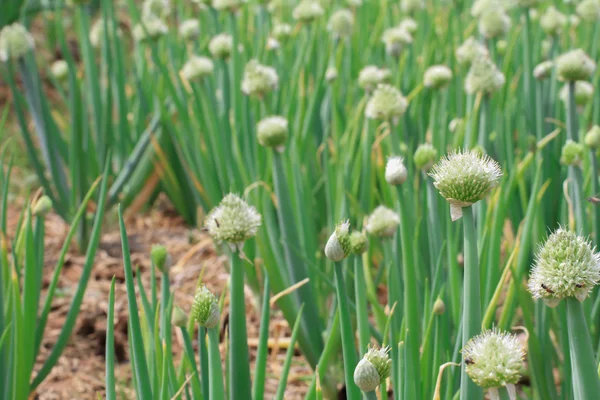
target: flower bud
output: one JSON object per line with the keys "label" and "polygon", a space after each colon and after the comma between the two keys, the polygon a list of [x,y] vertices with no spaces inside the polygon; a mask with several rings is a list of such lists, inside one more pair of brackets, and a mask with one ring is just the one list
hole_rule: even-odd
{"label": "flower bud", "polygon": [[498,55],[503,56],[505,55],[507,49],[508,43],[507,45],[507,41],[502,39],[503,40],[498,40],[496,43],[496,48]]}
{"label": "flower bud", "polygon": [[347,0],[347,3],[350,7],[354,9],[359,7],[362,6],[362,0]]}
{"label": "flower bud", "polygon": [[582,144],[575,142],[571,140],[567,140],[563,147],[561,152],[561,156],[560,160],[561,164],[568,166],[580,166],[584,153],[584,147]]}
{"label": "flower bud", "polygon": [[240,8],[246,3],[246,0],[212,0],[213,7],[217,10],[224,11],[235,12]]}
{"label": "flower bud", "polygon": [[365,226],[365,228],[369,234],[381,238],[391,237],[395,234],[400,223],[400,219],[397,213],[390,209],[384,206],[378,206],[368,217]]}
{"label": "flower bud", "polygon": [[557,72],[561,80],[568,81],[576,81],[589,79],[593,73],[596,67],[595,62],[581,49],[575,49],[577,50],[572,50],[557,57],[556,62]]}
{"label": "flower bud", "polygon": [[134,38],[137,42],[150,41],[159,39],[162,36],[168,33],[168,28],[163,20],[155,16],[147,16],[149,17],[143,18],[141,22],[134,26],[132,34]]}
{"label": "flower bud", "polygon": [[152,247],[151,251],[150,256],[152,263],[159,271],[164,272],[168,271],[170,267],[171,262],[170,260],[170,256],[167,251],[166,247],[161,245],[157,245]]}
{"label": "flower bud", "polygon": [[448,130],[452,133],[455,133],[460,131],[465,128],[464,127],[465,122],[463,118],[457,117],[458,118],[453,118],[450,122],[448,126]]}
{"label": "flower bud", "polygon": [[585,144],[592,149],[597,149],[600,145],[600,126],[596,125],[594,125],[587,133],[585,137]]}
{"label": "flower bud", "polygon": [[181,74],[186,80],[191,81],[200,80],[203,78],[212,74],[214,70],[214,65],[211,59],[203,56],[192,56],[184,65],[181,70]]}
{"label": "flower bud", "polygon": [[387,69],[383,69],[373,65],[364,67],[360,72],[358,79],[358,85],[363,89],[368,92],[372,91],[381,83],[387,82],[391,76],[391,72]]}
{"label": "flower bud", "polygon": [[385,45],[386,53],[393,57],[398,57],[401,53],[405,46],[409,45],[413,42],[413,38],[411,34],[405,29],[398,27],[393,27],[385,30],[382,37],[382,41]]}
{"label": "flower bud", "polygon": [[274,68],[260,64],[257,60],[254,59],[249,61],[245,68],[243,79],[241,83],[241,88],[243,93],[249,96],[255,96],[261,98],[266,94],[277,88],[278,84],[278,75]]}
{"label": "flower bud", "polygon": [[577,5],[576,10],[577,14],[585,21],[590,22],[596,22],[596,23],[600,22],[600,0],[584,0]]}
{"label": "flower bud", "polygon": [[188,19],[183,21],[182,21],[179,27],[179,34],[182,39],[188,41],[192,41],[198,39],[200,32],[200,22],[196,19]]}
{"label": "flower bud", "polygon": [[523,360],[525,355],[520,342],[516,336],[499,330],[494,330],[486,330],[480,335],[474,337],[469,340],[461,351],[466,366],[465,368],[468,375],[477,385],[485,389],[498,388],[516,384],[520,379],[523,369]]}
{"label": "flower bud", "polygon": [[153,17],[160,19],[165,18],[169,15],[171,11],[170,7],[169,0],[145,0],[142,6],[142,19]]}
{"label": "flower bud", "polygon": [[364,392],[372,392],[391,375],[392,361],[389,357],[389,347],[379,348],[369,346],[367,352],[358,364],[354,372],[354,383]]}
{"label": "flower bud", "polygon": [[494,8],[486,12],[480,17],[478,25],[479,32],[486,38],[491,39],[504,35],[510,29],[511,23],[510,17],[500,8]]}
{"label": "flower bud", "polygon": [[541,55],[543,59],[548,59],[550,55],[550,51],[552,50],[553,45],[553,41],[548,39],[544,39],[541,43],[541,50],[540,48]]}
{"label": "flower bud", "polygon": [[542,29],[547,35],[552,36],[558,35],[567,24],[567,17],[553,6],[549,6],[546,11],[540,18],[540,25]]}
{"label": "flower bud", "polygon": [[600,279],[600,254],[596,253],[595,249],[587,239],[563,228],[559,228],[549,236],[545,243],[540,247],[536,255],[535,264],[532,268],[528,288],[534,298],[541,298],[548,306],[555,307],[563,298],[574,297],[582,302]]}
{"label": "flower bud", "polygon": [[476,18],[480,17],[485,13],[491,10],[497,9],[504,10],[502,2],[499,0],[476,0],[473,4],[471,8],[471,15]]}
{"label": "flower bud", "polygon": [[19,23],[16,23],[4,26],[0,31],[0,61],[6,62],[10,59],[18,60],[27,54],[30,50],[34,49],[34,39],[24,26]]}
{"label": "flower bud", "polygon": [[502,174],[499,164],[488,156],[479,154],[475,151],[464,150],[448,154],[435,164],[429,174],[434,180],[434,185],[440,193],[450,204],[452,220],[456,220],[462,217],[462,207],[469,206],[483,199],[497,185]]}
{"label": "flower bud", "polygon": [[172,325],[183,328],[187,325],[188,318],[186,314],[180,307],[176,306],[175,306],[172,314],[171,321]]}
{"label": "flower bud", "polygon": [[440,89],[446,87],[450,82],[452,80],[453,74],[451,69],[445,65],[435,65],[430,67],[425,71],[424,76],[424,86],[430,88],[436,89]]}
{"label": "flower bud", "polygon": [[338,72],[336,68],[333,66],[329,66],[326,71],[325,76],[326,81],[328,82],[332,82],[336,80],[338,76]]}
{"label": "flower bud", "polygon": [[579,17],[580,16],[575,15],[571,14],[573,15],[569,15],[569,25],[574,28],[576,28],[579,24],[581,21]]}
{"label": "flower bud", "polygon": [[233,48],[233,39],[229,34],[225,33],[221,33],[213,37],[210,41],[208,47],[209,47],[209,51],[214,58],[219,59],[224,59],[229,58],[232,52]]}
{"label": "flower bud", "polygon": [[408,32],[412,35],[413,34],[417,31],[418,27],[417,23],[414,19],[410,18],[405,18],[399,23],[398,28],[402,29]]}
{"label": "flower bud", "polygon": [[365,114],[367,118],[389,121],[404,114],[408,106],[408,101],[397,88],[387,84],[379,84],[367,104],[365,110]]}
{"label": "flower bud", "polygon": [[206,218],[205,224],[209,234],[218,242],[224,241],[229,243],[234,248],[240,249],[245,241],[255,236],[262,223],[262,218],[255,208],[249,205],[242,199],[238,196],[230,193],[223,198],[219,205],[212,210]]}
{"label": "flower bud", "polygon": [[341,38],[350,37],[352,34],[354,23],[354,17],[351,11],[346,9],[342,9],[337,11],[331,15],[328,24],[328,30],[333,33],[334,37]]}
{"label": "flower bud", "polygon": [[402,0],[401,4],[401,8],[403,12],[409,14],[413,14],[420,10],[424,8],[424,4],[423,0]]}
{"label": "flower bud", "polygon": [[354,255],[359,255],[367,251],[368,246],[368,242],[367,237],[364,232],[355,231],[350,234],[350,250]]}
{"label": "flower bud", "polygon": [[349,255],[351,251],[351,245],[349,231],[350,225],[348,221],[341,221],[336,227],[335,231],[331,235],[327,242],[324,250],[326,257],[332,261],[337,262],[341,261]]}
{"label": "flower bud", "polygon": [[424,172],[428,172],[434,164],[438,157],[437,151],[430,143],[426,143],[418,146],[414,154],[414,160],[415,166],[419,169],[423,170]]}
{"label": "flower bud", "polygon": [[324,14],[324,10],[320,4],[317,0],[301,0],[299,4],[293,9],[292,15],[295,20],[300,22],[309,23],[316,19],[320,17]]}
{"label": "flower bud", "polygon": [[406,181],[407,177],[407,170],[403,162],[403,158],[398,156],[388,158],[385,171],[385,176],[386,182],[392,185],[401,185]]}
{"label": "flower bud", "polygon": [[66,61],[61,59],[62,60],[57,60],[51,65],[50,70],[52,76],[56,79],[60,81],[65,79],[68,75],[69,70],[69,66],[67,62]]}
{"label": "flower bud", "polygon": [[465,90],[470,94],[474,94],[480,92],[490,94],[501,88],[505,83],[505,76],[497,67],[489,57],[481,57],[473,61],[473,62],[465,80]]}
{"label": "flower bud", "polygon": [[[584,107],[593,100],[594,86],[590,83],[586,81],[576,81],[575,84],[575,90],[574,92],[575,102],[578,112],[581,112]],[[559,93],[559,96],[562,102],[563,101],[565,105],[568,105],[569,99],[569,85],[567,84],[562,87]]]}
{"label": "flower bud", "polygon": [[262,119],[257,125],[257,139],[260,145],[273,148],[279,151],[283,151],[284,145],[288,136],[288,122],[286,118],[279,116],[273,116]]}
{"label": "flower bud", "polygon": [[534,68],[533,75],[536,79],[541,80],[548,79],[551,75],[552,71],[554,67],[554,62],[552,61],[543,61]]}
{"label": "flower bud", "polygon": [[197,322],[200,327],[204,327],[210,329],[217,327],[220,320],[220,312],[217,299],[214,294],[207,289],[205,285],[202,285],[197,288],[194,298],[191,310],[192,318]]}
{"label": "flower bud", "polygon": [[282,41],[290,37],[292,33],[292,28],[289,24],[283,23],[276,23],[273,28],[272,34],[274,38],[280,41]]}
{"label": "flower bud", "polygon": [[439,298],[437,298],[434,304],[433,309],[433,313],[436,315],[440,316],[444,314],[445,312],[445,303]]}
{"label": "flower bud", "polygon": [[462,45],[457,48],[456,53],[457,62],[462,65],[466,66],[470,66],[474,60],[487,56],[489,54],[487,48],[484,46],[473,37],[469,37]]}
{"label": "flower bud", "polygon": [[33,216],[44,216],[52,209],[53,205],[51,200],[48,196],[44,195],[38,199],[33,207],[32,212]]}

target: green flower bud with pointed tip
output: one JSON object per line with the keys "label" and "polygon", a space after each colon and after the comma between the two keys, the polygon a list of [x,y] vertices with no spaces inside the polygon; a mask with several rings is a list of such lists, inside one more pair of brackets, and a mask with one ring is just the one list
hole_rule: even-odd
{"label": "green flower bud with pointed tip", "polygon": [[451,81],[453,77],[453,74],[451,69],[445,65],[435,65],[430,67],[425,71],[424,76],[424,86],[430,88],[436,89],[440,89],[446,87]]}
{"label": "green flower bud with pointed tip", "polygon": [[159,271],[164,272],[170,268],[170,256],[165,246],[159,245],[154,245],[151,250],[150,257],[153,264]]}
{"label": "green flower bud with pointed tip", "polygon": [[323,8],[317,0],[301,0],[299,4],[293,9],[292,16],[295,20],[300,22],[309,23],[322,16],[325,12]]}
{"label": "green flower bud with pointed tip", "polygon": [[212,74],[214,70],[214,65],[211,59],[203,56],[191,56],[189,60],[185,63],[181,70],[181,74],[186,80],[191,81],[200,80],[203,78]]}
{"label": "green flower bud with pointed tip", "polygon": [[33,216],[45,216],[48,212],[52,210],[53,205],[51,200],[48,196],[44,195],[38,199],[33,207],[32,212]]}
{"label": "green flower bud with pointed tip", "polygon": [[205,285],[202,285],[197,288],[192,305],[191,312],[192,318],[197,322],[199,326],[211,329],[218,326],[220,319],[220,313],[218,301],[214,294],[207,289]]}
{"label": "green flower bud with pointed tip", "polygon": [[359,255],[367,251],[368,246],[368,242],[367,237],[364,232],[355,231],[350,234],[350,244],[351,252],[356,255]]}
{"label": "green flower bud with pointed tip", "polygon": [[548,306],[555,307],[563,298],[574,297],[582,302],[600,279],[600,254],[596,253],[594,248],[589,240],[563,228],[559,228],[549,236],[545,243],[541,245],[536,255],[535,263],[532,269],[528,285],[529,290],[534,298],[541,298]]}
{"label": "green flower bud with pointed tip", "polygon": [[600,126],[596,125],[594,125],[587,133],[585,137],[585,144],[592,149],[597,149],[600,145]]}
{"label": "green flower bud with pointed tip", "polygon": [[498,55],[503,56],[506,54],[506,49],[507,51],[508,44],[506,40],[502,39],[503,40],[498,40],[496,43],[496,48]]}
{"label": "green flower bud with pointed tip", "polygon": [[183,328],[187,326],[187,324],[188,318],[186,314],[180,307],[176,306],[175,306],[173,310],[171,321],[172,325]]}
{"label": "green flower bud with pointed tip", "polygon": [[585,21],[590,22],[600,22],[600,0],[584,0],[577,5],[576,10],[577,14]]}
{"label": "green flower bud with pointed tip", "polygon": [[209,51],[214,58],[219,59],[224,59],[229,58],[232,52],[233,48],[233,39],[229,34],[225,33],[221,33],[211,38],[208,47],[209,47]]}
{"label": "green flower bud with pointed tip", "polygon": [[558,35],[564,28],[568,22],[567,17],[553,6],[549,6],[546,11],[540,18],[540,25],[542,29],[547,35],[552,36]]}
{"label": "green flower bud with pointed tip", "polygon": [[35,47],[33,38],[24,26],[19,23],[13,23],[15,24],[4,26],[0,31],[0,61],[6,62],[10,59],[18,60],[27,54],[31,50]]}
{"label": "green flower bud with pointed tip", "polygon": [[326,257],[332,261],[337,262],[341,261],[349,255],[351,251],[351,244],[349,231],[350,225],[348,221],[342,221],[337,225],[335,230],[330,237],[327,242],[324,250]]}
{"label": "green flower bud with pointed tip", "polygon": [[433,308],[433,312],[434,314],[439,316],[444,314],[446,309],[445,306],[445,304],[442,299],[438,298],[437,298],[434,304]]}
{"label": "green flower bud with pointed tip", "polygon": [[509,16],[501,8],[496,8],[489,10],[482,15],[479,20],[478,25],[479,32],[486,38],[491,39],[501,36],[507,33],[511,26],[511,21]]}
{"label": "green flower bud with pointed tip", "polygon": [[595,62],[581,49],[576,49],[565,53],[556,58],[556,62],[557,72],[560,79],[564,81],[575,81],[586,80],[590,78],[596,68]]}
{"label": "green flower bud with pointed tip", "polygon": [[480,92],[490,94],[500,89],[505,84],[506,80],[504,74],[500,71],[492,60],[488,57],[480,57],[473,62],[465,80],[465,90],[470,94],[474,94]]}
{"label": "green flower bud with pointed tip", "polygon": [[398,156],[389,158],[386,164],[385,175],[386,182],[392,185],[401,185],[406,181],[407,177],[407,170],[403,162],[403,158]]}
{"label": "green flower bud with pointed tip", "polygon": [[262,223],[262,218],[255,208],[249,205],[241,198],[234,194],[230,193],[224,197],[220,204],[211,211],[206,218],[205,225],[210,235],[218,242],[227,242],[234,248],[240,249],[245,241],[255,236]]}
{"label": "green flower bud with pointed tip", "polygon": [[425,143],[418,146],[414,154],[414,160],[415,166],[419,169],[423,170],[424,172],[428,172],[434,164],[438,158],[438,154],[436,149],[429,143]]}
{"label": "green flower bud with pointed tip", "polygon": [[575,142],[571,140],[567,140],[562,149],[561,156],[560,160],[561,164],[569,166],[580,166],[584,153],[584,147],[582,144]]}
{"label": "green flower bud with pointed tip", "polygon": [[499,164],[488,156],[480,154],[473,150],[465,150],[452,153],[442,158],[433,167],[429,174],[434,180],[434,185],[440,193],[451,205],[452,220],[459,219],[462,215],[462,208],[473,204],[485,198],[493,188],[497,186],[502,173]]}
{"label": "green flower bud with pointed tip", "polygon": [[373,391],[391,375],[392,361],[389,357],[389,347],[379,348],[369,346],[367,352],[358,364],[354,372],[354,383],[364,392],[369,392]]}
{"label": "green flower bud with pointed tip", "polygon": [[516,384],[522,375],[524,354],[521,344],[516,336],[499,330],[494,330],[486,330],[481,334],[470,339],[461,351],[464,360],[466,365],[466,371],[469,377],[479,386],[485,389],[498,388]]}
{"label": "green flower bud with pointed tip", "polygon": [[331,15],[327,27],[329,31],[333,33],[334,37],[341,38],[349,37],[352,35],[354,24],[354,16],[351,11],[346,9],[342,9],[337,11]]}
{"label": "green flower bud with pointed tip", "polygon": [[474,60],[487,56],[489,54],[487,48],[474,38],[474,37],[470,37],[465,40],[462,45],[457,48],[456,53],[457,62],[462,65],[466,66],[470,66]]}
{"label": "green flower bud with pointed tip", "polygon": [[288,122],[286,118],[279,116],[272,116],[262,119],[257,126],[257,140],[262,146],[271,147],[279,151],[282,151],[288,136]]}
{"label": "green flower bud with pointed tip", "polygon": [[409,105],[407,100],[398,89],[388,84],[379,84],[367,104],[365,110],[365,116],[370,119],[386,120],[387,121],[397,118],[403,115]]}
{"label": "green flower bud with pointed tip", "polygon": [[397,213],[387,207],[380,205],[368,216],[365,226],[365,228],[369,234],[381,238],[391,237],[395,234],[400,223],[400,219]]}
{"label": "green flower bud with pointed tip", "polygon": [[243,93],[250,96],[255,96],[261,98],[266,94],[277,88],[279,79],[277,73],[274,68],[260,64],[257,60],[254,59],[249,61],[245,68],[243,78],[241,84],[241,88]]}

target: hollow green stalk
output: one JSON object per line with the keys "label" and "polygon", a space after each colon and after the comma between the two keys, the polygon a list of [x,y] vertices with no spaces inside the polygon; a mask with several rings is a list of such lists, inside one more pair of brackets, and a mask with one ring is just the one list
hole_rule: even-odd
{"label": "hollow green stalk", "polygon": [[[462,338],[463,347],[469,339],[480,333],[481,329],[480,285],[477,240],[472,206],[463,207],[464,250],[464,269],[463,306],[462,319],[463,323]],[[463,362],[461,373],[460,400],[480,400],[482,397],[482,391],[468,376]]]}
{"label": "hollow green stalk", "polygon": [[[583,179],[581,169],[577,166],[571,164],[568,168],[568,176],[571,181],[570,190],[569,190],[573,206],[573,210],[575,214],[576,229],[582,232],[585,232],[585,217],[583,199]],[[579,142],[577,111],[575,101],[575,82],[571,80],[568,84],[567,126],[567,138],[575,142]]]}
{"label": "hollow green stalk", "polygon": [[225,400],[225,392],[223,383],[222,368],[219,346],[219,335],[218,328],[208,329],[209,355],[209,370],[210,368],[209,377],[209,399],[214,400]]}
{"label": "hollow green stalk", "polygon": [[367,347],[370,342],[370,336],[368,314],[365,279],[364,276],[364,271],[361,254],[354,257],[354,278],[356,311],[359,339],[359,346],[360,352],[366,351]]}

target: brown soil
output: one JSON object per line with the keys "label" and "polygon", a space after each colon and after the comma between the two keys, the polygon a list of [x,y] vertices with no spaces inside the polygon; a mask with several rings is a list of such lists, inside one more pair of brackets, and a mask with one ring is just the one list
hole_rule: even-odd
{"label": "brown soil", "polygon": [[[104,360],[108,295],[111,278],[116,276],[115,329],[116,375],[120,390],[129,398],[135,398],[131,385],[127,338],[127,302],[119,231],[113,227],[106,227],[95,260],[94,267],[74,330],[69,343],[58,363],[36,393],[38,399],[96,399],[104,392]],[[171,271],[171,287],[175,295],[175,304],[188,312],[200,272],[204,269],[203,280],[212,291],[219,294],[224,290],[228,279],[223,257],[216,254],[211,239],[198,230],[187,227],[182,220],[167,209],[156,209],[150,213],[129,218],[127,224],[133,265],[139,267],[145,287],[149,288],[150,272],[149,252],[153,244],[164,244],[168,249],[174,262]],[[82,270],[84,257],[72,250],[67,257],[44,337],[36,368],[39,368],[50,352],[62,327]],[[273,344],[268,365],[267,398],[271,398],[277,388],[286,350],[285,344],[290,334],[289,327],[277,309],[272,311],[274,315],[270,323],[270,333]],[[68,228],[66,224],[56,215],[51,214],[47,217],[44,289],[48,285]],[[286,399],[299,399],[303,397],[312,374],[303,358],[297,353],[289,376]],[[252,293],[247,289],[248,336],[252,354],[257,343],[259,319]],[[182,355],[180,331],[173,329],[175,360],[177,366]],[[19,214],[18,208],[10,208],[9,213],[9,236],[13,233]]]}

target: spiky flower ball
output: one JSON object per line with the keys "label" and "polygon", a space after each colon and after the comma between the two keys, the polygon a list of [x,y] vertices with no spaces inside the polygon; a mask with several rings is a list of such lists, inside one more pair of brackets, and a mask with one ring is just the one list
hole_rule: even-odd
{"label": "spiky flower ball", "polygon": [[385,176],[386,182],[392,185],[398,185],[402,184],[406,181],[407,177],[407,170],[403,162],[403,158],[398,156],[390,157],[387,162],[385,172]]}
{"label": "spiky flower ball", "polygon": [[577,5],[576,10],[577,14],[585,21],[590,22],[600,22],[600,0],[584,0]]}
{"label": "spiky flower ball", "polygon": [[483,155],[474,150],[462,150],[442,157],[438,163],[434,165],[429,175],[434,179],[434,185],[440,193],[451,205],[451,214],[453,221],[462,217],[462,207],[469,206],[485,198],[494,187],[498,185],[502,172],[498,163],[487,155]]}
{"label": "spiky flower ball", "polygon": [[341,261],[349,255],[351,251],[351,243],[349,229],[350,229],[350,225],[348,221],[342,221],[336,226],[335,230],[327,241],[324,251],[326,257],[332,261],[337,262]]}
{"label": "spiky flower ball", "polygon": [[394,27],[385,30],[382,37],[382,41],[385,45],[386,53],[393,57],[398,57],[402,51],[405,47],[413,42],[413,38],[410,32],[404,28],[398,27]]}
{"label": "spiky flower ball", "polygon": [[550,36],[554,36],[559,34],[568,23],[567,17],[553,6],[550,6],[540,18],[540,25],[545,33]]}
{"label": "spiky flower ball", "polygon": [[228,11],[231,12],[235,12],[240,8],[246,3],[246,0],[213,0],[212,3],[214,8],[218,10]]}
{"label": "spiky flower ball", "polygon": [[595,70],[596,66],[595,62],[581,49],[575,49],[561,55],[556,60],[557,72],[561,80],[568,81],[576,81],[589,79]]}
{"label": "spiky flower ball", "polygon": [[257,124],[257,139],[260,145],[267,147],[271,147],[279,151],[283,151],[284,145],[288,136],[288,121],[286,118],[279,116],[271,116],[263,119]]}
{"label": "spiky flower ball", "polygon": [[255,236],[262,222],[261,216],[254,207],[247,204],[243,199],[236,195],[230,193],[223,198],[219,205],[212,210],[206,218],[205,225],[210,235],[218,242],[224,241],[229,243],[232,247],[240,249],[245,241]]}
{"label": "spiky flower ball", "polygon": [[219,59],[224,59],[229,58],[232,52],[233,46],[233,39],[229,34],[225,33],[221,33],[213,37],[210,41],[208,47],[211,54],[214,58]]}
{"label": "spiky flower ball", "polygon": [[405,30],[411,34],[413,34],[417,31],[418,27],[417,23],[414,19],[409,17],[410,18],[405,18],[399,22],[398,27]]}
{"label": "spiky flower ball", "polygon": [[440,89],[446,87],[450,82],[452,80],[453,74],[451,69],[445,65],[435,65],[430,67],[425,71],[424,76],[424,86],[430,88],[436,89]]}
{"label": "spiky flower ball", "polygon": [[505,83],[505,76],[497,67],[493,61],[488,57],[480,57],[474,60],[465,80],[465,89],[467,93],[474,94],[480,92],[487,94],[491,94],[501,88]]}
{"label": "spiky flower ball", "polygon": [[465,368],[468,375],[477,385],[485,389],[498,388],[516,384],[520,379],[523,369],[523,360],[525,355],[520,342],[516,336],[509,333],[495,329],[485,331],[481,334],[470,339],[461,351],[466,366]]}
{"label": "spiky flower ball", "polygon": [[203,78],[212,74],[214,70],[214,65],[211,59],[203,56],[192,56],[184,65],[181,70],[181,74],[186,80],[190,81],[199,80]]}
{"label": "spiky flower ball", "polygon": [[365,228],[369,234],[382,238],[394,236],[400,223],[400,219],[397,213],[390,209],[384,206],[378,206],[368,217],[365,226]]}
{"label": "spiky flower ball", "polygon": [[551,75],[552,71],[554,67],[554,62],[549,60],[548,61],[544,61],[539,64],[534,68],[533,75],[536,79],[541,80],[548,79]]}
{"label": "spiky flower ball", "polygon": [[320,17],[324,14],[324,10],[320,3],[316,0],[302,0],[293,10],[292,15],[295,20],[300,22],[309,23],[316,19]]}
{"label": "spiky flower ball", "polygon": [[245,67],[243,79],[241,83],[241,88],[243,93],[250,96],[256,96],[262,98],[264,95],[277,88],[278,82],[278,75],[274,68],[260,64],[257,60],[251,60]]}
{"label": "spiky flower ball", "polygon": [[369,346],[367,352],[356,366],[354,373],[354,383],[364,392],[372,392],[391,375],[392,361],[389,356],[389,347],[379,348]]}
{"label": "spiky flower ball", "polygon": [[365,67],[359,72],[358,83],[361,88],[368,92],[370,92],[378,86],[381,83],[387,82],[391,78],[391,73],[388,69],[382,68],[375,66],[370,65]]}
{"label": "spiky flower ball", "polygon": [[363,253],[367,250],[368,246],[368,241],[365,232],[355,231],[350,234],[350,249],[352,253],[358,255]]}
{"label": "spiky flower ball", "polygon": [[139,42],[157,40],[162,36],[168,33],[168,27],[162,19],[157,17],[153,15],[150,15],[142,19],[142,21],[134,26],[132,33],[134,39]]}
{"label": "spiky flower ball", "polygon": [[585,144],[592,149],[597,149],[600,145],[600,126],[596,125],[594,125],[587,133],[585,136]]}
{"label": "spiky flower ball", "polygon": [[292,33],[292,29],[291,25],[284,23],[276,23],[273,28],[272,33],[273,37],[279,41],[282,41],[290,37]]}
{"label": "spiky flower ball", "polygon": [[60,81],[65,79],[68,75],[69,69],[68,63],[64,60],[57,60],[51,65],[50,70],[51,73],[54,78]]}
{"label": "spiky flower ball", "polygon": [[342,9],[337,11],[331,15],[330,20],[329,18],[327,29],[337,38],[343,38],[351,36],[352,34],[354,23],[354,16],[351,11],[346,9]]}
{"label": "spiky flower ball", "polygon": [[474,38],[474,37],[470,37],[465,40],[462,45],[458,47],[455,54],[457,59],[458,63],[464,66],[470,66],[474,60],[487,56],[489,54],[487,48]]}
{"label": "spiky flower ball", "polygon": [[596,253],[594,248],[589,240],[561,227],[551,234],[543,245],[539,247],[528,285],[529,290],[534,298],[541,298],[548,306],[555,307],[563,298],[574,297],[580,301],[584,300],[600,279],[600,254]]}
{"label": "spiky flower ball", "polygon": [[504,35],[510,29],[511,23],[510,17],[500,8],[494,8],[486,12],[479,18],[478,27],[480,33],[486,38],[491,39]]}
{"label": "spiky flower ball", "polygon": [[[575,103],[578,112],[582,112],[585,106],[592,101],[594,92],[594,86],[590,83],[586,81],[577,81],[575,84],[575,89],[574,93]],[[562,87],[559,93],[559,96],[562,102],[563,101],[565,105],[568,105],[569,97],[569,85],[567,84]]]}
{"label": "spiky flower ball", "polygon": [[187,19],[182,21],[179,27],[179,36],[186,41],[190,41],[198,39],[200,32],[200,25],[199,20],[195,19]]}
{"label": "spiky flower ball", "polygon": [[409,14],[413,14],[418,11],[424,8],[424,1],[422,0],[402,0],[401,4],[401,8],[403,12]]}
{"label": "spiky flower ball", "polygon": [[200,327],[204,327],[210,329],[217,327],[220,319],[220,312],[217,297],[204,285],[202,285],[197,288],[192,305],[191,312],[192,318],[197,322]]}
{"label": "spiky flower ball", "polygon": [[24,26],[19,23],[13,23],[15,24],[5,26],[0,32],[0,61],[6,62],[10,59],[19,59],[26,55],[28,51],[32,50],[34,47],[34,39]]}
{"label": "spiky flower ball", "polygon": [[571,140],[567,140],[563,147],[561,152],[561,156],[560,160],[561,164],[568,166],[579,166],[582,161],[584,153],[584,145]]}
{"label": "spiky flower ball", "polygon": [[426,143],[418,146],[414,154],[414,160],[415,166],[419,169],[423,170],[424,172],[428,172],[434,164],[438,157],[437,151],[430,143]]}
{"label": "spiky flower ball", "polygon": [[398,89],[388,84],[379,84],[367,104],[365,110],[365,114],[367,118],[374,119],[384,120],[388,121],[399,117],[404,114],[408,106],[408,101]]}

